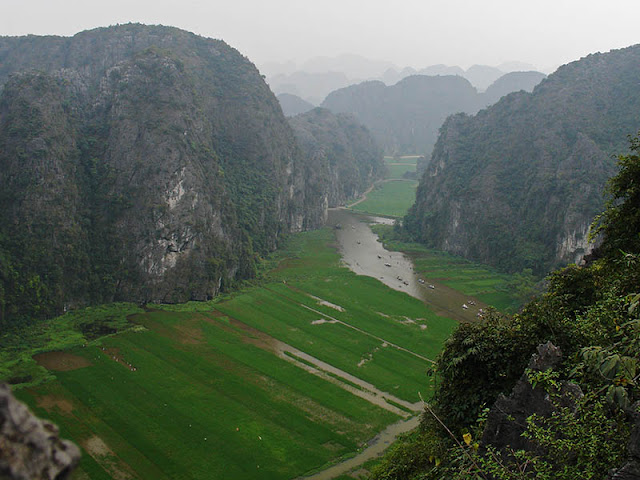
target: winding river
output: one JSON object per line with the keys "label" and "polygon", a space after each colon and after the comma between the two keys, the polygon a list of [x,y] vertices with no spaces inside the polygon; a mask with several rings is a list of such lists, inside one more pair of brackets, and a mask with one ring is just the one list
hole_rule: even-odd
{"label": "winding river", "polygon": [[[427,303],[437,314],[462,321],[469,321],[474,319],[479,308],[486,306],[474,299],[474,305],[464,310],[462,305],[469,302],[469,297],[440,283],[435,279],[422,279],[416,274],[412,260],[403,253],[386,250],[371,229],[369,224],[376,223],[393,224],[392,219],[357,214],[342,208],[330,210],[327,224],[334,227],[339,250],[345,265],[357,274],[375,278],[391,288],[404,292]],[[330,480],[353,470],[368,461],[381,455],[399,435],[414,429],[419,425],[419,415],[406,420],[402,420],[391,425],[381,432],[357,455],[310,476],[303,477],[304,480]]]}
{"label": "winding river", "polygon": [[[479,308],[487,308],[484,304],[444,285],[436,279],[421,279],[415,272],[412,260],[402,252],[387,251],[369,227],[370,223],[393,223],[392,219],[356,214],[345,209],[331,209],[327,224],[336,227],[336,236],[344,264],[357,274],[376,278],[389,287],[406,293],[427,303],[436,314],[460,321],[474,321]],[[465,303],[468,308],[462,308]]]}

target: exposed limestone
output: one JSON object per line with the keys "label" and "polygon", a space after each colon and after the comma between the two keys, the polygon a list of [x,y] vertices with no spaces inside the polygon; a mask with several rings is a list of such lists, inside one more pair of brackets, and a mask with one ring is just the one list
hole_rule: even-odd
{"label": "exposed limestone", "polygon": [[[640,414],[636,413],[634,426],[631,432],[628,447],[628,451],[629,457],[627,463],[608,477],[608,480],[640,480]],[[638,412],[640,405],[636,404],[632,410]]]}
{"label": "exposed limestone", "polygon": [[0,478],[15,480],[65,480],[80,460],[80,449],[70,441],[60,439],[58,435],[58,428],[52,423],[39,419],[32,414],[25,405],[16,400],[6,384],[0,384]]}
{"label": "exposed limestone", "polygon": [[[557,405],[565,407],[575,405],[575,400],[584,395],[577,385],[567,382],[561,382],[556,399],[552,401],[547,391],[541,387],[533,387],[524,374],[508,397],[502,395],[498,398],[490,411],[482,438],[482,445],[490,445],[498,449],[509,447],[515,450],[536,450],[536,446],[521,435],[526,429],[526,419],[534,414],[544,417],[548,417],[557,409]],[[538,354],[534,354],[528,366],[530,370],[544,371],[554,367],[560,362],[562,355],[559,348],[548,342],[538,347]]]}

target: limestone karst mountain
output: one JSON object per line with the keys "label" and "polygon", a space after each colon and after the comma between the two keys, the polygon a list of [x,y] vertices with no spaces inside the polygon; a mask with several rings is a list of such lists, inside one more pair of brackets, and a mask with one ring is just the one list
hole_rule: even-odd
{"label": "limestone karst mountain", "polygon": [[173,28],[129,24],[83,32],[71,37],[0,37],[0,277],[0,320],[22,316],[46,316],[76,305],[116,300],[171,302],[210,298],[236,282],[254,275],[257,258],[274,249],[285,233],[319,226],[324,218],[326,192],[307,188],[304,176],[306,161],[277,100],[253,64],[228,44]]}
{"label": "limestone karst mountain", "polygon": [[442,128],[429,165],[418,188],[416,202],[406,219],[407,228],[424,243],[511,271],[531,268],[540,275],[557,265],[579,260],[590,248],[587,239],[592,218],[603,209],[603,186],[614,170],[613,154],[626,151],[625,138],[640,129],[640,45],[602,54],[594,54],[560,68],[536,87],[532,93],[513,93],[474,116],[461,114],[449,118]]}

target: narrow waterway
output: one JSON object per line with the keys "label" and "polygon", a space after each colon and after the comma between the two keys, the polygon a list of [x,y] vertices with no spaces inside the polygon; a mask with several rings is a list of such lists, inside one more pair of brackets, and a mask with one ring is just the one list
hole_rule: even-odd
{"label": "narrow waterway", "polygon": [[400,435],[408,432],[418,427],[419,423],[419,416],[415,416],[410,419],[397,422],[389,426],[374,438],[369,443],[365,449],[355,456],[326,469],[316,474],[304,478],[304,480],[330,480],[354,470],[368,461],[381,455],[395,440]]}
{"label": "narrow waterway", "polygon": [[[461,321],[470,321],[474,319],[478,309],[484,305],[432,279],[422,279],[416,274],[412,260],[402,253],[386,250],[371,229],[370,224],[375,223],[394,224],[392,219],[358,214],[342,208],[330,210],[327,224],[333,227],[335,231],[338,247],[345,265],[358,275],[366,275],[377,279],[393,289],[404,292],[423,301],[438,314]],[[330,480],[356,469],[366,462],[381,455],[395,440],[398,436],[419,426],[419,415],[406,420],[402,420],[389,426],[381,432],[359,453],[355,456],[317,473],[303,478],[307,480]],[[475,305],[462,308],[471,299]]]}
{"label": "narrow waterway", "polygon": [[406,293],[425,302],[436,314],[461,321],[473,321],[480,308],[487,308],[484,304],[440,283],[437,279],[421,279],[414,270],[412,259],[400,252],[387,251],[370,228],[370,223],[393,223],[393,219],[357,214],[345,209],[332,209],[329,213],[328,224],[335,228],[338,247],[345,265],[357,274],[369,276],[377,279],[389,287]]}

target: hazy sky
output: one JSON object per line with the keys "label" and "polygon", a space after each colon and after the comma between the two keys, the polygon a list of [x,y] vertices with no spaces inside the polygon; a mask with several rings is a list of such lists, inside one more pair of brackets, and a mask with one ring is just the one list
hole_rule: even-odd
{"label": "hazy sky", "polygon": [[0,35],[51,34],[70,36],[82,30],[119,23],[136,22],[176,26],[208,37],[223,39],[259,65],[269,61],[304,60],[316,56],[334,56],[344,53],[352,53],[375,59],[392,61],[399,66],[422,67],[438,63],[467,67],[474,63],[492,65],[514,60],[535,64],[539,69],[548,69],[591,53],[629,46],[640,42],[640,0],[310,0],[81,0],[0,0]]}

